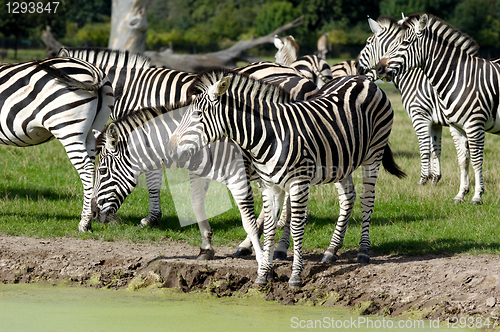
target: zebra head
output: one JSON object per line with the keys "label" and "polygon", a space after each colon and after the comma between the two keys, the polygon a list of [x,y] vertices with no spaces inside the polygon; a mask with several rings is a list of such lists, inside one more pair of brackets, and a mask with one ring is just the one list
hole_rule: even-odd
{"label": "zebra head", "polygon": [[413,15],[405,21],[401,27],[402,32],[401,33],[388,48],[386,53],[382,56],[376,66],[377,73],[379,76],[391,79],[400,74],[408,70],[422,65],[422,60],[421,56],[422,52],[418,51],[422,48],[422,41],[429,23],[429,19],[428,15],[424,14],[422,15]]}
{"label": "zebra head", "polygon": [[191,85],[190,90],[194,95],[193,100],[183,117],[179,125],[170,138],[167,149],[169,155],[173,161],[178,163],[187,161],[196,153],[209,144],[221,138],[225,131],[223,127],[223,122],[218,114],[220,113],[220,96],[224,94],[229,88],[231,82],[232,76],[229,72],[221,71],[213,71],[215,72],[200,75]]}
{"label": "zebra head", "polygon": [[106,128],[103,133],[97,133],[96,151],[99,155],[93,193],[91,201],[91,207],[93,218],[101,222],[106,223],[114,219],[114,215],[125,199],[137,185],[138,181],[139,171],[133,168],[130,159],[129,151],[118,126],[114,123],[110,123]]}
{"label": "zebra head", "polygon": [[380,59],[388,49],[390,45],[396,38],[400,32],[400,25],[405,19],[398,21],[391,17],[383,16],[376,21],[368,17],[368,23],[373,34],[367,39],[365,47],[361,51],[356,60],[356,67],[359,75],[365,75],[369,80],[377,80],[377,75],[375,68]]}

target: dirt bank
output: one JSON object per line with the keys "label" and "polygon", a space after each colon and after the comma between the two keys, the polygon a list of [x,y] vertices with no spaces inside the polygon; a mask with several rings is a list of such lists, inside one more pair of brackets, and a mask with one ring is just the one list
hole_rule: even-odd
{"label": "dirt bank", "polygon": [[157,246],[116,242],[104,242],[69,238],[39,239],[0,235],[0,282],[5,283],[26,283],[40,281],[57,283],[62,282],[97,288],[106,287],[110,288],[175,287],[184,292],[204,290],[218,296],[259,296],[286,304],[310,302],[319,305],[352,308],[356,313],[392,316],[410,316],[414,318],[447,318],[470,315],[480,315],[484,317],[500,317],[500,257],[488,255],[472,256],[464,255],[451,257],[439,256],[403,257],[399,256],[373,256],[371,264],[363,266],[356,264],[356,255],[352,252],[343,253],[339,261],[332,265],[320,264],[321,254],[305,254],[306,264],[302,275],[305,283],[301,289],[289,289],[287,282],[291,267],[291,260],[275,264],[275,280],[262,289],[253,285],[257,265],[253,257],[246,259],[236,259],[230,258],[234,248],[218,247],[215,261],[199,262],[194,259],[198,249],[182,243],[167,242]]}

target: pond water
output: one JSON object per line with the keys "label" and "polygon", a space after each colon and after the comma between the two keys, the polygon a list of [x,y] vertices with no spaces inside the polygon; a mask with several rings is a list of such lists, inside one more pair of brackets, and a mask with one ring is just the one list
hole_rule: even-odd
{"label": "pond water", "polygon": [[199,294],[181,294],[160,290],[149,291],[99,290],[77,287],[49,286],[21,284],[17,285],[0,285],[0,331],[40,331],[101,331],[105,332],[118,331],[216,331],[220,332],[229,331],[270,331],[325,330],[358,331],[431,331],[447,330],[446,323],[441,321],[441,328],[434,322],[429,321],[391,320],[382,317],[356,316],[349,311],[322,307],[313,307],[301,305],[287,306],[255,299],[219,298],[208,298]]}

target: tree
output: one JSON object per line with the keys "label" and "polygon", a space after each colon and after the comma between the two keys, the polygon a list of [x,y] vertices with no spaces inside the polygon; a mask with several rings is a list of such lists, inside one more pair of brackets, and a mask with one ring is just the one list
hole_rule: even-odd
{"label": "tree", "polygon": [[26,38],[35,30],[40,30],[47,25],[55,25],[60,24],[61,20],[76,4],[79,0],[69,0],[56,2],[49,0],[39,0],[36,2],[13,2],[6,0],[0,0],[0,32],[6,37],[14,36],[15,40],[15,58],[17,58],[17,49],[20,38]]}
{"label": "tree", "polygon": [[127,50],[133,53],[142,53],[145,51],[146,37],[148,26],[146,19],[146,10],[150,0],[112,0],[111,30],[108,47],[112,49]]}

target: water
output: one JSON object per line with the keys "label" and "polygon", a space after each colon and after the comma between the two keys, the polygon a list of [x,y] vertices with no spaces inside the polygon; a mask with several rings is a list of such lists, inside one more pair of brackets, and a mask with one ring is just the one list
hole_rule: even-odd
{"label": "water", "polygon": [[19,284],[21,285],[0,285],[0,331],[12,332],[19,331],[66,331],[104,332],[119,331],[182,331],[215,331],[219,332],[230,331],[240,332],[251,331],[295,331],[299,330],[384,331],[437,331],[446,329],[433,328],[430,321],[422,321],[418,327],[416,321],[391,320],[381,317],[353,316],[350,311],[321,307],[310,307],[301,305],[287,306],[255,299],[221,298],[223,299],[207,298],[198,294],[180,294],[159,290],[152,291],[98,290],[79,287],[47,286]]}

